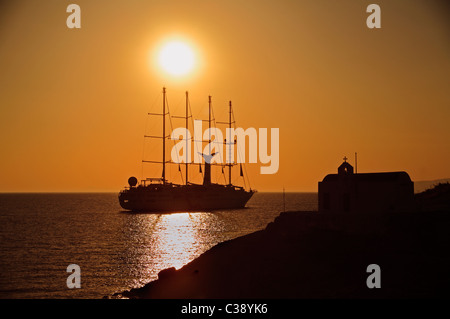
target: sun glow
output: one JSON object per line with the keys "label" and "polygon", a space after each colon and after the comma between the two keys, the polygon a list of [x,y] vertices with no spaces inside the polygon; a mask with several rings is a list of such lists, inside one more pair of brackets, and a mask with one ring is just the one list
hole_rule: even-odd
{"label": "sun glow", "polygon": [[161,68],[168,73],[175,76],[180,76],[185,75],[192,71],[195,65],[195,56],[194,52],[189,45],[184,42],[180,41],[170,41],[163,46],[158,55],[158,62]]}

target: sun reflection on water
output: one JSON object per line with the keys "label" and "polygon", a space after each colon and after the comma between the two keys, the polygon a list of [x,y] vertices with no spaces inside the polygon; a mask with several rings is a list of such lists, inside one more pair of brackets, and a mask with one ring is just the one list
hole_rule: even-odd
{"label": "sun reflection on water", "polygon": [[[154,249],[160,254],[165,265],[163,268],[174,267],[178,269],[191,260],[194,259],[202,243],[197,225],[198,216],[188,213],[178,213],[174,214],[162,215],[157,226],[159,229],[159,235],[156,239]],[[203,215],[208,213],[199,213]]]}
{"label": "sun reflection on water", "polygon": [[179,269],[222,240],[225,228],[222,213],[196,212],[187,213],[181,212],[168,214],[143,214],[129,215],[124,230],[128,248],[122,261],[124,266],[128,269],[134,269],[134,272],[129,274],[130,279],[139,277],[138,281],[132,280],[131,286],[138,287],[150,281],[157,279],[158,272],[164,269],[172,267]]}

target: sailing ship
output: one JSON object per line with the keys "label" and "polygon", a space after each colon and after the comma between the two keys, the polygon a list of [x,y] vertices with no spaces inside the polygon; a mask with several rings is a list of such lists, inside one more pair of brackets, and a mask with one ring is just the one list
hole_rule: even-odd
{"label": "sailing ship", "polygon": [[[204,157],[203,184],[196,184],[189,181],[189,165],[197,165],[188,163],[187,157],[185,163],[185,168],[184,184],[170,183],[166,178],[166,164],[173,163],[165,159],[166,149],[166,115],[171,115],[166,110],[166,88],[163,89],[162,113],[152,115],[162,115],[162,136],[145,136],[162,139],[162,161],[149,161],[143,160],[143,162],[157,163],[162,165],[162,178],[146,178],[138,182],[137,178],[131,176],[128,180],[129,187],[125,187],[119,194],[119,203],[123,209],[139,212],[166,212],[189,211],[206,211],[222,209],[234,209],[243,208],[256,191],[232,184],[232,167],[237,164],[230,160],[226,164],[210,163],[215,154],[210,150],[209,154],[200,153]],[[222,165],[222,174],[224,166],[228,166],[228,183],[222,184],[211,182],[211,165]],[[188,92],[186,92],[186,104],[185,127],[188,131]],[[232,106],[230,101],[229,106],[229,120],[227,124],[231,129],[232,121]],[[209,101],[209,128],[211,128],[211,95]],[[235,141],[224,141],[230,147]],[[240,176],[244,177],[241,163],[240,170]],[[186,143],[190,142],[186,137]],[[209,141],[211,146],[211,135]],[[199,167],[201,171],[201,162]]]}

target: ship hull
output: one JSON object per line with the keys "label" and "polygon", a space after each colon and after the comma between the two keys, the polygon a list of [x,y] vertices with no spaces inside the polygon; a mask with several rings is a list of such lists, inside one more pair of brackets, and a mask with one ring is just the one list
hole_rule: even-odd
{"label": "ship hull", "polygon": [[140,187],[132,188],[122,191],[119,195],[119,202],[122,208],[132,211],[141,212],[167,212],[190,211],[206,211],[222,209],[234,209],[243,208],[254,193],[254,191],[246,191],[241,188],[236,188],[231,186],[217,185],[204,186],[200,185],[190,185],[188,186],[178,186]]}

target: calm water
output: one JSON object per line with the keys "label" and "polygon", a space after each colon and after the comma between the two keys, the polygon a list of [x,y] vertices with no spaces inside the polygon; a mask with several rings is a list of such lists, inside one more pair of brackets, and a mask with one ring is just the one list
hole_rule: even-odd
{"label": "calm water", "polygon": [[[0,194],[0,298],[97,298],[138,287],[156,279],[159,271],[173,266],[178,269],[218,243],[265,228],[283,210],[283,197],[281,193],[256,193],[250,201],[246,209],[227,211],[165,214],[132,214],[122,211],[118,203],[117,194]],[[317,210],[317,194],[305,193],[286,193],[286,210]],[[67,274],[66,269],[69,264],[78,264],[81,269],[81,289],[68,289],[66,285]]]}

